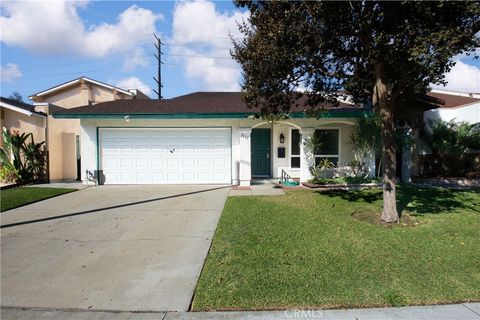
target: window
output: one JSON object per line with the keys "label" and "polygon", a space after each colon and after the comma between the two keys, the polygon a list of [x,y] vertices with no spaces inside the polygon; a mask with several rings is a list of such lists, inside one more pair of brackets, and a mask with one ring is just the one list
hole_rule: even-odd
{"label": "window", "polygon": [[321,160],[326,158],[330,160],[335,166],[338,165],[339,159],[339,129],[319,129],[315,131],[314,135],[318,143],[314,153],[315,155],[315,165],[317,166]]}
{"label": "window", "polygon": [[298,129],[292,129],[291,132],[291,146],[290,151],[291,149],[290,162],[290,168],[300,168],[300,143],[301,137],[300,133]]}

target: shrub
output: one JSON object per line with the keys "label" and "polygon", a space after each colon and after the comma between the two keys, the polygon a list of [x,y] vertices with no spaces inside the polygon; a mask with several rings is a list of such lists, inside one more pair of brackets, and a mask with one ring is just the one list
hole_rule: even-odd
{"label": "shrub", "polygon": [[0,148],[0,180],[7,182],[23,182],[42,181],[46,180],[46,154],[44,142],[39,143],[35,143],[31,133],[20,133],[14,129],[11,133],[5,128],[3,128],[2,137],[4,146]]}
{"label": "shrub", "polygon": [[448,122],[439,120],[430,120],[425,128],[421,140],[424,148],[432,154],[420,156],[422,174],[429,176],[457,176],[478,175],[475,163],[472,159],[471,152],[480,149],[480,124],[471,125],[465,122],[456,122],[452,120]]}

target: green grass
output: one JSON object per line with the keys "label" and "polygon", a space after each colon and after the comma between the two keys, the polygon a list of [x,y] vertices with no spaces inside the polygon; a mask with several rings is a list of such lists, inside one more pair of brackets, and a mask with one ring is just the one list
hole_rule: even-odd
{"label": "green grass", "polygon": [[375,190],[344,192],[340,191],[318,192],[304,190],[292,191],[281,197],[230,197],[227,202],[212,244],[211,249],[197,286],[192,306],[193,310],[318,308],[392,306],[480,301],[480,191],[463,191],[444,189],[420,189],[404,186],[398,189],[398,205],[404,217],[414,220],[415,224],[406,226],[400,224],[389,227],[351,218],[358,213],[380,214],[381,208],[381,191]]}
{"label": "green grass", "polygon": [[53,197],[74,191],[77,189],[59,188],[53,188],[31,187],[17,187],[15,188],[1,190],[0,192],[1,212],[11,209],[29,204],[38,201]]}

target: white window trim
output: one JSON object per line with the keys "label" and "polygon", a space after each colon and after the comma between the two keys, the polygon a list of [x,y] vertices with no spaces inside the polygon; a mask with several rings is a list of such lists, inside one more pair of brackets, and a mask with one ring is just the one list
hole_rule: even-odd
{"label": "white window trim", "polygon": [[314,161],[318,158],[323,158],[336,157],[338,158],[337,167],[341,164],[342,157],[341,154],[342,131],[340,126],[329,126],[327,127],[315,127],[315,130],[338,130],[338,155],[326,154],[318,155],[314,155]]}
{"label": "white window trim", "polygon": [[[300,152],[298,155],[292,155],[292,131],[294,130],[298,130],[300,135],[300,144],[301,142],[301,136],[300,129],[292,127],[290,127],[288,141],[288,149],[289,147],[288,154],[288,170],[293,171],[300,171],[301,169],[301,167],[295,168],[291,167],[291,160],[292,156],[296,158],[296,157],[301,158],[301,149]],[[301,160],[300,158],[300,162],[301,164]]]}

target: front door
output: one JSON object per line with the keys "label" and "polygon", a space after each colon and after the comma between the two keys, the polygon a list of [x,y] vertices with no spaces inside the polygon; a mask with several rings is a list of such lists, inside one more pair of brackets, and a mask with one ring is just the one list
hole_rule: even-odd
{"label": "front door", "polygon": [[270,147],[271,143],[271,136],[270,129],[252,129],[251,138],[251,172],[252,176],[270,177],[271,173]]}

